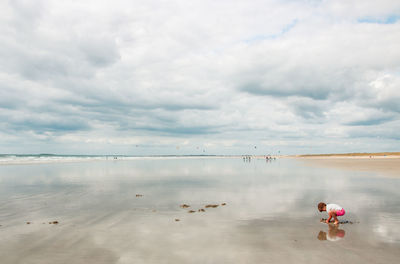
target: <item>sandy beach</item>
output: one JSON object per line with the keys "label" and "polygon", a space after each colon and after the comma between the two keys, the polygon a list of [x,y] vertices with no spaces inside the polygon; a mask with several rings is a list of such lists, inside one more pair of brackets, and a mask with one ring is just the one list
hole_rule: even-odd
{"label": "sandy beach", "polygon": [[387,153],[362,153],[340,154],[309,155],[303,155],[291,156],[311,166],[344,169],[354,171],[373,172],[383,176],[394,177],[400,177],[400,153],[397,152]]}
{"label": "sandy beach", "polygon": [[[125,264],[136,263],[321,263],[330,254],[340,255],[342,263],[397,263],[400,256],[399,201],[398,185],[399,177],[380,177],[370,170],[368,178],[348,170],[337,173],[337,168],[309,166],[320,161],[314,158],[304,158],[267,160],[259,158],[244,159],[240,157],[222,158],[204,158],[170,158],[68,162],[57,162],[0,166],[0,258],[4,264],[105,263]],[[326,214],[318,212],[315,205],[320,201],[334,201],[346,208],[346,214],[338,227],[319,222]],[[393,157],[379,161],[398,161]]]}

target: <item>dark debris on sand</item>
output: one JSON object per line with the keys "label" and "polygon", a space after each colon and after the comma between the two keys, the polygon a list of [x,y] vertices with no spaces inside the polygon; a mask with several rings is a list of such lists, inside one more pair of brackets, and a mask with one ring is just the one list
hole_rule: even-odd
{"label": "dark debris on sand", "polygon": [[[357,223],[359,222],[354,222],[347,220],[343,220],[339,221],[339,224],[352,224]],[[324,221],[325,223],[327,219],[325,218],[321,218],[320,222],[324,223]]]}
{"label": "dark debris on sand", "polygon": [[143,195],[141,194],[136,194],[136,197],[143,197]]}
{"label": "dark debris on sand", "polygon": [[[52,222],[48,222],[48,224],[54,224],[56,225],[60,222],[56,221],[50,221]],[[27,221],[26,224],[28,225],[33,224],[33,222]],[[42,222],[42,224],[47,224],[44,222]]]}
{"label": "dark debris on sand", "polygon": [[[205,205],[205,208],[216,208],[220,205],[218,204],[209,204]],[[180,207],[184,209],[192,207],[190,205],[186,204],[181,204]],[[206,212],[206,210],[202,208],[201,208],[197,210],[197,212]],[[194,210],[190,210],[186,212],[190,213],[195,213],[196,211]],[[225,203],[221,203],[221,206],[225,206],[227,204]],[[175,221],[179,221],[181,220],[176,218]]]}

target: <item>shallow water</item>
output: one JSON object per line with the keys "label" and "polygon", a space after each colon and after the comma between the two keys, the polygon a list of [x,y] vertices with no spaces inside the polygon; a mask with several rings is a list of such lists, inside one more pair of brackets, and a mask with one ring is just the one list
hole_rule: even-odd
{"label": "shallow water", "polygon": [[[400,258],[400,206],[399,179],[379,177],[372,173],[356,172],[308,167],[292,159],[280,159],[268,162],[262,159],[253,159],[249,162],[236,158],[146,158],[129,160],[103,160],[63,163],[8,165],[0,166],[0,263],[251,263],[318,263],[332,256],[340,256],[334,260],[338,263],[397,263]],[[335,202],[346,208],[346,215],[340,218],[355,223],[341,225],[337,228],[318,222],[327,215],[318,212],[316,206],[319,201]],[[218,208],[206,208],[204,213],[196,211],[208,204],[219,204]],[[179,207],[184,203],[192,207],[185,209]],[[59,224],[55,225],[48,222],[57,220]]]}

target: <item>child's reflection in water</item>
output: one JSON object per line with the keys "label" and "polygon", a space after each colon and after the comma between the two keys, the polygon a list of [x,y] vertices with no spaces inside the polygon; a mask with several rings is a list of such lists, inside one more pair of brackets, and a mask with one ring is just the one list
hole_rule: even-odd
{"label": "child's reflection in water", "polygon": [[322,241],[326,240],[331,241],[337,241],[341,239],[345,236],[345,231],[341,229],[340,230],[338,225],[328,224],[329,228],[328,233],[325,232],[321,230],[318,235],[318,239]]}

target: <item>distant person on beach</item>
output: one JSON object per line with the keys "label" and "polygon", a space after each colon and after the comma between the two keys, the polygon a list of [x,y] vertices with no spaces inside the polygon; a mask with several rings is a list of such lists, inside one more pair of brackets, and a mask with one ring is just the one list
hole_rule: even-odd
{"label": "distant person on beach", "polygon": [[333,216],[334,220],[334,224],[339,224],[339,219],[338,221],[337,216],[342,216],[345,214],[345,210],[340,206],[336,204],[326,204],[322,202],[321,201],[318,205],[318,210],[321,212],[325,211],[327,212],[329,217],[328,218],[325,223],[329,223]]}

